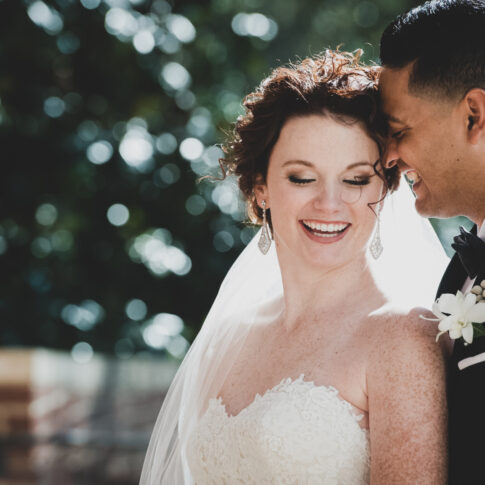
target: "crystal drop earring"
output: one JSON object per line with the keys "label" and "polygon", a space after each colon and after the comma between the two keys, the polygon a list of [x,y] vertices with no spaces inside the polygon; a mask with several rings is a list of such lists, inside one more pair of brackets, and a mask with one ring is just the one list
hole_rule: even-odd
{"label": "crystal drop earring", "polygon": [[266,204],[265,200],[262,200],[263,222],[260,237],[258,242],[258,246],[262,254],[266,255],[270,248],[271,244],[271,237],[266,217]]}
{"label": "crystal drop earring", "polygon": [[372,256],[376,261],[380,257],[383,251],[383,247],[380,236],[380,203],[377,209],[377,223],[376,227],[370,246],[370,251]]}

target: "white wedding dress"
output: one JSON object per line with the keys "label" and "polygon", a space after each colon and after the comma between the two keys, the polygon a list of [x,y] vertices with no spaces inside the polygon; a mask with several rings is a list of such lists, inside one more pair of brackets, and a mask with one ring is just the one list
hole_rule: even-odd
{"label": "white wedding dress", "polygon": [[[273,320],[266,310],[273,302],[284,301],[281,274],[274,245],[264,257],[259,251],[257,235],[240,255],[228,273],[196,339],[173,381],[154,428],[143,468],[140,485],[198,485],[219,484],[234,485],[269,484],[368,485],[370,481],[370,452],[369,433],[360,426],[361,421],[351,404],[342,399],[336,389],[291,376],[260,396],[235,416],[228,416],[223,399],[215,399],[244,347],[251,329]],[[369,259],[369,266],[381,290],[392,302],[404,307],[429,306],[433,302],[435,291],[448,260],[430,224],[416,214],[412,193],[402,184],[402,188],[387,198],[381,213],[381,238],[385,249],[378,261]]]}
{"label": "white wedding dress", "polygon": [[288,378],[262,395],[257,394],[253,402],[235,416],[229,416],[221,398],[210,400],[206,412],[193,431],[188,443],[187,458],[194,483],[198,485],[272,484],[277,485],[369,485],[370,460],[369,431],[360,427],[359,422],[362,417],[355,414],[351,405],[340,397],[334,387],[318,386],[301,376],[297,379]]}

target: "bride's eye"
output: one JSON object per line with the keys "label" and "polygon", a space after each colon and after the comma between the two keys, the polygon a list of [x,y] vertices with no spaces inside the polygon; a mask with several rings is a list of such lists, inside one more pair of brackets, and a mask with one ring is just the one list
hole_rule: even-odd
{"label": "bride's eye", "polygon": [[290,175],[288,178],[290,182],[295,184],[302,185],[310,183],[314,181],[315,181],[315,179],[309,178],[300,178],[294,175]]}
{"label": "bride's eye", "polygon": [[343,179],[344,183],[351,185],[361,186],[368,185],[370,182],[371,177],[369,176],[356,176],[351,179]]}

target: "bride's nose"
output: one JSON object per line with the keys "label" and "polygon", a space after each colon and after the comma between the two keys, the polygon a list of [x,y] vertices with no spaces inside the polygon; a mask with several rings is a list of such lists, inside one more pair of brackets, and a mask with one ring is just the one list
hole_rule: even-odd
{"label": "bride's nose", "polygon": [[329,211],[338,210],[341,203],[341,199],[340,188],[335,184],[325,184],[315,195],[313,202],[316,209],[321,210]]}

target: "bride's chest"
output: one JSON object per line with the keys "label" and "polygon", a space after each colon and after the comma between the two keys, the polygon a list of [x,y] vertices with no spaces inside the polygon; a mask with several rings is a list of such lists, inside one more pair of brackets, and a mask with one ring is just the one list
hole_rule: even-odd
{"label": "bride's chest", "polygon": [[[229,415],[236,415],[253,401],[256,395],[261,395],[286,378],[297,379],[302,373],[307,381],[314,381],[316,385],[330,386],[338,389],[340,396],[351,404],[355,411],[365,415],[367,410],[367,396],[365,386],[365,375],[366,357],[365,346],[356,339],[343,339],[334,342],[326,340],[317,335],[292,342],[288,342],[281,338],[267,338],[263,335],[257,335],[248,341],[229,372],[224,384],[219,393]],[[367,423],[363,421],[365,428]]]}

